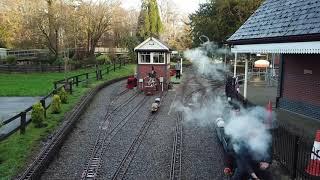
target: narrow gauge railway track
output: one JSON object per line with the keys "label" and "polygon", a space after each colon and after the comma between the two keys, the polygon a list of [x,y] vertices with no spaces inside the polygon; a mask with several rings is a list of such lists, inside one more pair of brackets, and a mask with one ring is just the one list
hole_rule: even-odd
{"label": "narrow gauge railway track", "polygon": [[[183,117],[183,112],[177,112],[176,124],[174,137],[173,146],[172,156],[171,163],[170,180],[180,180],[182,176],[182,157],[183,129],[183,123],[182,125]],[[212,94],[208,94],[207,90],[209,87],[213,91],[222,86],[223,82],[217,80],[211,79],[207,79],[209,84],[209,86],[205,86],[201,83],[197,77],[192,77],[191,81],[192,79],[197,85],[198,83],[200,87],[192,91],[186,95],[187,96],[182,95],[183,104],[190,102],[190,100],[194,94],[199,93],[200,93],[203,100],[207,100],[210,98],[205,98],[210,96]],[[187,92],[183,91],[182,93],[183,95]]]}
{"label": "narrow gauge railway track", "polygon": [[191,78],[191,80],[195,81],[193,82],[199,85],[199,87],[187,94],[183,99],[184,103],[190,102],[190,100],[193,96],[194,94],[199,93],[200,93],[201,96],[205,95],[208,88],[209,87],[203,86],[203,85],[196,76],[195,76]]}
{"label": "narrow gauge railway track", "polygon": [[182,124],[183,116],[182,112],[177,112],[176,125],[175,130],[175,134],[174,138],[172,156],[171,163],[170,180],[179,180],[181,179],[182,169],[182,143],[183,137]]}
{"label": "narrow gauge railway track", "polygon": [[[127,99],[122,103],[116,107],[112,110],[111,111],[114,102],[116,102],[120,97],[130,91],[128,90],[130,89],[127,89],[119,93],[116,97],[112,99],[110,103],[109,103],[106,112],[107,110],[106,116],[105,114],[104,121],[103,120],[102,124],[106,124],[110,118],[112,114],[121,108],[128,104],[140,94],[136,93],[135,93]],[[101,127],[104,129],[108,128],[107,127],[106,125],[105,127]]]}
{"label": "narrow gauge railway track", "polygon": [[[55,132],[54,133],[53,138],[48,143],[40,152],[39,154],[27,168],[21,176],[16,179],[20,180],[39,179],[44,168],[48,165],[50,161],[58,151],[58,149],[61,145],[67,134],[71,131],[72,127],[76,120],[75,117],[79,116],[82,112],[80,110],[90,101],[89,99],[101,88],[97,88],[99,89],[89,91],[87,95],[82,97],[79,104],[70,113],[66,115],[66,119],[72,119],[69,121],[63,122],[62,127]],[[117,95],[122,95],[129,91],[125,90],[120,93]]]}
{"label": "narrow gauge railway track", "polygon": [[[114,174],[112,178],[112,180],[118,180],[123,179],[129,167],[131,162],[140,146],[147,133],[150,126],[156,119],[159,112],[156,112],[156,114],[149,114],[149,115],[142,126],[138,134],[134,140],[131,145],[121,162],[119,166]],[[167,93],[167,92],[163,95],[161,95],[161,102],[166,97]]]}
{"label": "narrow gauge railway track", "polygon": [[212,90],[215,90],[220,87],[224,85],[224,82],[220,80],[208,79],[207,78],[209,85],[210,83],[210,88],[211,86]]}
{"label": "narrow gauge railway track", "polygon": [[199,88],[195,90],[194,90],[186,95],[184,99],[185,101],[183,102],[189,102],[193,96],[193,95],[198,93],[203,94],[206,88],[207,90],[207,87],[201,87],[203,88]]}
{"label": "narrow gauge railway track", "polygon": [[[117,123],[115,127],[108,132],[107,129],[104,129],[100,130],[99,134],[94,146],[92,147],[88,162],[86,164],[82,174],[81,177],[82,180],[87,179],[96,179],[102,163],[101,160],[106,148],[110,143],[112,139],[118,132],[128,121],[140,108],[149,98],[148,97],[144,97],[138,104],[137,106],[130,110],[128,114],[118,123]],[[128,104],[131,101],[125,101],[127,102],[120,105],[116,108],[114,109],[116,110]],[[109,113],[108,118],[110,117],[112,113]]]}

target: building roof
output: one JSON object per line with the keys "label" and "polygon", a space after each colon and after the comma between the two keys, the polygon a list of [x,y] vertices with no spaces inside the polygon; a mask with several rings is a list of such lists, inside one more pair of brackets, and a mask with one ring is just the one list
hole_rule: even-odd
{"label": "building roof", "polygon": [[150,37],[140,44],[133,50],[136,51],[171,51],[170,47],[165,43],[155,38],[151,37]]}
{"label": "building roof", "polygon": [[320,40],[320,0],[266,0],[248,20],[226,41],[232,44],[250,44],[259,43],[292,42],[311,41]]}

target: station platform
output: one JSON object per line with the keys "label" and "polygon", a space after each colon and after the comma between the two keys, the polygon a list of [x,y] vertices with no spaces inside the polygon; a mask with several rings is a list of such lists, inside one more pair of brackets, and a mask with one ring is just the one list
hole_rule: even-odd
{"label": "station platform", "polygon": [[[316,130],[318,130],[320,126],[320,120],[315,119],[289,111],[282,109],[276,107],[277,88],[277,83],[271,83],[266,81],[262,78],[253,78],[248,82],[248,86],[247,99],[254,104],[261,106],[266,107],[270,99],[272,103],[273,109],[276,113],[276,117],[279,123],[286,125],[288,125],[288,127],[292,127],[292,132],[300,134],[310,137],[314,137]],[[240,87],[240,92],[243,96],[244,89],[243,84]]]}

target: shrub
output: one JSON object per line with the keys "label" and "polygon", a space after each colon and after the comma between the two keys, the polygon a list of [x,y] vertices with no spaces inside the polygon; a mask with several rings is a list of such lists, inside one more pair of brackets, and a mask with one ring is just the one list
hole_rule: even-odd
{"label": "shrub", "polygon": [[76,66],[81,64],[78,60],[72,59],[70,59],[69,62],[70,65],[75,65]]}
{"label": "shrub", "polygon": [[48,60],[50,64],[52,64],[57,65],[55,64],[58,59],[55,55],[51,54],[47,54],[46,56],[45,54],[43,58]]}
{"label": "shrub", "polygon": [[53,61],[53,65],[60,65],[60,66],[64,64],[63,59],[59,57],[60,58],[58,58]]}
{"label": "shrub", "polygon": [[35,103],[32,107],[32,111],[31,116],[32,121],[36,128],[40,128],[44,126],[45,126],[44,120],[45,122],[44,112],[45,112],[44,108],[40,102],[36,104]]}
{"label": "shrub", "polygon": [[60,113],[61,111],[61,100],[59,96],[60,95],[54,95],[53,98],[51,105],[51,113],[56,114]]}
{"label": "shrub", "polygon": [[11,65],[16,64],[16,57],[14,56],[10,55],[6,57],[6,62],[9,64],[13,64]]}
{"label": "shrub", "polygon": [[84,63],[89,64],[95,64],[96,62],[96,57],[94,56],[88,56],[90,57],[86,57],[84,60]]}
{"label": "shrub", "polygon": [[71,59],[67,57],[63,57],[62,60],[63,64],[70,65],[71,61]]}
{"label": "shrub", "polygon": [[58,94],[62,103],[65,104],[69,103],[68,102],[68,95],[63,86],[59,91]]}
{"label": "shrub", "polygon": [[101,55],[96,58],[98,64],[110,64],[111,61],[109,56],[107,55]]}

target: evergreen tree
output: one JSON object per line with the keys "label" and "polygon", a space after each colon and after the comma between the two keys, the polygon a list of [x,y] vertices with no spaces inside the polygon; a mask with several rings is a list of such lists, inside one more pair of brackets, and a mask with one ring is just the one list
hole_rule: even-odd
{"label": "evergreen tree", "polygon": [[204,35],[208,36],[211,40],[216,42],[220,45],[222,45],[228,37],[229,37],[235,32],[260,5],[264,0],[211,0],[206,3],[201,4],[199,9],[194,13],[189,16],[191,29],[192,33],[194,46],[197,46],[201,43],[199,39],[200,35]]}
{"label": "evergreen tree", "polygon": [[141,9],[138,21],[138,28],[137,35],[141,41],[151,36],[155,37],[159,37],[159,36],[162,31],[162,24],[161,19],[159,13],[158,5],[156,0],[142,0],[142,1]]}

